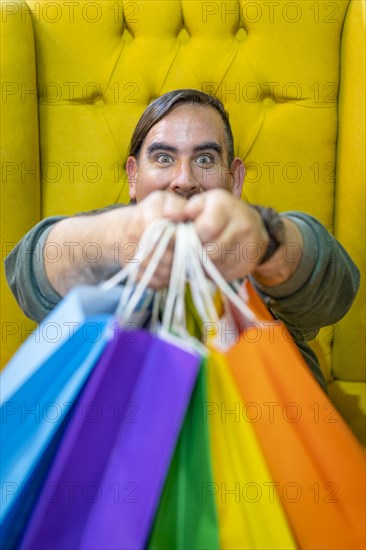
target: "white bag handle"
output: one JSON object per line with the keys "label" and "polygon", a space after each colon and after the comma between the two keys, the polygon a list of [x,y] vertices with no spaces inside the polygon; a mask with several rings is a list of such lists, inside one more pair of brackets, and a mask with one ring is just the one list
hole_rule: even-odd
{"label": "white bag handle", "polygon": [[[165,253],[171,239],[175,232],[175,227],[171,223],[165,229],[154,251],[150,261],[141,279],[138,283],[135,290],[130,297],[123,311],[120,312],[121,321],[126,321],[135,310],[142,296],[154,274],[162,257]],[[126,284],[124,291],[126,295],[130,294],[130,290]],[[135,272],[137,273],[137,268]]]}
{"label": "white bag handle", "polygon": [[[159,219],[146,229],[142,236],[136,257],[137,262],[128,264],[119,272],[100,286],[102,290],[107,290],[127,279],[117,310],[122,322],[127,322],[135,311],[173,236],[175,236],[174,255],[169,286],[166,291],[154,291],[145,299],[142,308],[146,310],[152,303],[152,326],[156,325],[164,297],[166,298],[163,310],[162,327],[167,332],[172,331],[182,336],[187,336],[185,312],[185,294],[187,281],[190,286],[193,301],[199,315],[205,321],[218,322],[218,315],[213,298],[212,281],[221,292],[243,315],[250,322],[257,321],[256,317],[246,303],[247,297],[245,290],[237,281],[233,283],[236,293],[224,278],[206,254],[204,263],[203,246],[198,237],[192,222],[182,223],[177,224],[165,219]],[[140,281],[136,281],[140,262],[144,262],[152,251],[151,259]]]}
{"label": "white bag handle", "polygon": [[100,290],[108,290],[116,286],[121,282],[125,280],[130,276],[133,277],[137,272],[139,263],[145,260],[160,238],[162,234],[166,229],[170,223],[168,220],[162,219],[158,219],[151,224],[144,232],[140,240],[135,260],[137,261],[129,263],[108,280],[100,284]]}
{"label": "white bag handle", "polygon": [[[151,291],[145,298],[142,305],[139,303],[160,261],[168,246],[175,229],[174,225],[168,220],[162,219],[158,219],[151,224],[144,232],[141,238],[136,256],[136,261],[128,264],[108,280],[99,285],[102,291],[106,291],[116,286],[121,282],[126,281],[124,285],[119,303],[116,309],[116,315],[119,316],[122,322],[128,322],[135,311],[138,304],[139,306],[138,311],[141,315],[148,310],[151,304],[153,304],[153,318],[157,318],[157,306],[161,296]],[[145,261],[154,248],[155,248],[150,261],[140,281],[136,281],[141,262]]]}
{"label": "white bag handle", "polygon": [[167,298],[164,309],[162,324],[166,331],[172,330],[174,332],[183,336],[188,334],[186,326],[185,305],[186,283],[189,284],[194,304],[201,318],[204,319],[218,320],[217,312],[210,294],[209,282],[202,268],[200,260],[189,236],[188,232],[191,227],[194,231],[192,222],[177,224],[173,264],[172,268],[170,282],[167,294]]}
{"label": "white bag handle", "polygon": [[[195,253],[204,269],[211,279],[220,290],[223,296],[224,296],[250,321],[256,321],[257,319],[254,313],[244,301],[244,295],[238,296],[224,278],[208,256],[206,256],[206,261],[203,263],[203,246],[197,235],[193,225],[187,227],[187,238],[190,240],[192,255]],[[203,285],[200,292],[205,292],[207,299],[209,299],[210,294],[205,291],[205,287]],[[241,289],[239,283],[235,280],[235,286],[237,290]],[[211,320],[215,320],[213,317]],[[206,281],[208,280],[206,276]]]}
{"label": "white bag handle", "polygon": [[186,245],[185,236],[185,224],[178,224],[176,228],[174,254],[170,280],[169,286],[167,291],[163,314],[162,323],[163,328],[168,332],[171,330],[176,333],[183,335],[187,334],[186,328],[185,307],[184,299],[185,297],[187,254],[189,252]]}

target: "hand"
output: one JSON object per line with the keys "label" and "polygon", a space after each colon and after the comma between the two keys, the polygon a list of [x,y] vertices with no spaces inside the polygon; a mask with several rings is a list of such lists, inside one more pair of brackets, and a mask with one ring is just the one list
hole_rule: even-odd
{"label": "hand", "polygon": [[[126,229],[126,233],[121,233],[121,238],[124,242],[125,248],[130,242],[137,252],[139,242],[145,230],[157,219],[164,218],[179,222],[185,220],[184,209],[186,204],[186,200],[174,194],[161,191],[157,191],[152,193],[136,205],[122,209],[124,212],[128,211]],[[155,272],[149,283],[149,286],[156,289],[166,287],[169,283],[174,250],[174,239],[171,239],[170,243]],[[139,270],[138,279],[140,279],[151,259],[150,255],[141,265]]]}
{"label": "hand", "polygon": [[[138,244],[145,229],[155,220],[163,217],[183,221],[184,217],[183,212],[186,201],[179,197],[172,194],[159,191],[151,194],[137,205],[117,208],[96,214],[70,217],[56,223],[48,235],[47,242],[57,246],[59,253],[59,261],[52,261],[45,257],[45,269],[47,277],[51,285],[60,296],[64,296],[69,290],[77,284],[95,284],[108,279],[127,263],[132,260],[138,249]],[[170,242],[168,249],[151,281],[151,287],[160,288],[168,285],[172,260],[174,243]],[[99,258],[89,257],[88,250],[97,251]],[[140,277],[145,267],[145,262],[140,266]]]}
{"label": "hand", "polygon": [[193,221],[198,235],[204,246],[205,252],[228,281],[243,277],[253,272],[264,253],[268,242],[268,236],[259,213],[243,201],[235,197],[227,191],[220,189],[215,189],[191,197],[184,208],[185,218]]}

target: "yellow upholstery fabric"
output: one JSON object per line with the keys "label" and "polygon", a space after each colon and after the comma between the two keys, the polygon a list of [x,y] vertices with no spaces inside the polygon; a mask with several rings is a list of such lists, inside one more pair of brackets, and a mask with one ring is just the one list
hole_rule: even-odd
{"label": "yellow upholstery fabric", "polygon": [[[139,116],[152,99],[169,90],[181,87],[193,87],[219,95],[229,112],[236,142],[236,153],[245,160],[247,171],[244,196],[253,202],[273,206],[282,211],[290,209],[303,210],[319,218],[329,230],[334,231],[362,268],[362,224],[364,217],[361,195],[364,184],[362,169],[363,143],[360,111],[364,90],[357,59],[363,54],[364,0],[249,1],[153,0],[40,1],[16,2],[2,2],[2,77],[4,82],[13,82],[2,101],[3,120],[1,130],[3,162],[15,163],[14,174],[2,173],[2,224],[4,243],[13,243],[41,217],[57,214],[71,214],[128,199],[128,187],[124,169],[130,136]],[[363,298],[361,294],[357,304],[338,327],[323,330],[315,342],[328,380],[358,381],[361,393],[365,376],[360,340]],[[2,288],[2,300],[4,361],[9,358],[20,341],[21,331],[13,336],[4,332],[4,323],[24,323],[7,289]],[[40,177],[25,172],[37,164]]]}
{"label": "yellow upholstery fabric", "polygon": [[[365,65],[365,2],[352,2],[343,30],[342,53],[342,74],[340,91],[339,114],[340,119],[338,149],[338,160],[339,176],[336,183],[335,234],[352,256],[362,272],[361,287],[354,306],[345,319],[339,323],[338,337],[334,344],[334,353],[333,370],[335,378],[350,381],[365,381],[365,359],[366,355],[365,322],[365,198],[366,179],[365,158]],[[363,365],[362,370],[357,365]]]}
{"label": "yellow upholstery fabric", "polygon": [[328,385],[330,399],[336,404],[338,409],[350,427],[358,437],[361,442],[366,442],[366,426],[364,413],[366,409],[366,399],[365,384],[362,385],[360,382],[352,382],[340,380],[335,380]]}
{"label": "yellow upholstery fabric", "polygon": [[[9,4],[14,11],[12,16],[5,19],[3,11],[0,24],[1,72],[0,130],[1,144],[1,213],[0,217],[1,237],[1,257],[2,261],[16,243],[41,217],[41,209],[40,205],[41,191],[39,171],[39,151],[38,110],[36,97],[25,96],[20,90],[36,90],[36,80],[34,35],[31,23],[23,24],[27,9],[26,4]],[[1,366],[5,364],[20,344],[34,328],[34,324],[22,314],[8,287],[3,268],[0,275],[1,295],[0,307],[1,317]]]}

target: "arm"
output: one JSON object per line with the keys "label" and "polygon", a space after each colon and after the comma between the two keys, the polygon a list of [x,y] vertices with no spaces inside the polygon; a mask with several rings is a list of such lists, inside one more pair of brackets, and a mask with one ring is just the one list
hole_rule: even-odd
{"label": "arm", "polygon": [[[175,195],[158,192],[150,195],[137,206],[128,206],[114,205],[98,211],[74,216],[69,218],[57,217],[45,219],[32,229],[16,246],[5,260],[5,268],[8,282],[20,306],[25,314],[37,322],[41,321],[73,286],[83,283],[95,284],[110,277],[132,258],[137,251],[139,242],[143,232],[155,219],[165,216],[167,210],[176,221],[181,221],[185,201]],[[173,249],[172,245],[157,270],[151,282],[151,286],[156,287],[166,286],[169,279]]]}
{"label": "arm", "polygon": [[[183,212],[186,200],[173,194],[156,191],[137,204],[102,212],[92,216],[77,216],[63,220],[54,226],[47,239],[46,246],[54,242],[61,250],[59,262],[49,261],[45,255],[45,270],[47,278],[54,289],[63,297],[75,284],[96,284],[109,278],[127,263],[132,260],[138,250],[138,245],[145,230],[154,221],[160,218],[168,217],[177,221],[184,221]],[[157,289],[168,285],[174,247],[172,242],[150,281],[150,286]],[[145,264],[140,265],[140,273],[144,272]],[[70,253],[70,243],[74,243],[72,253]],[[89,248],[93,249],[91,257],[87,252]],[[148,257],[145,263],[150,262]]]}
{"label": "arm", "polygon": [[[121,243],[118,231],[122,234],[128,235],[129,207],[97,212],[92,215],[82,215],[64,219],[54,225],[48,234],[45,244],[43,257],[45,276],[54,290],[62,297],[74,286],[78,284],[96,284],[109,278],[120,269],[123,262],[123,249],[125,242]],[[59,252],[57,261],[46,252],[56,248]]]}
{"label": "arm", "polygon": [[309,340],[315,337],[320,328],[334,323],[344,316],[352,304],[359,285],[359,271],[341,245],[320,223],[309,215],[293,212],[282,215],[285,230],[283,243],[270,260],[261,266],[257,266],[268,241],[268,236],[264,230],[261,218],[257,211],[244,202],[221,190],[216,190],[192,197],[187,205],[188,216],[194,221],[198,234],[208,250],[208,254],[227,280],[249,276],[276,317],[282,319],[297,340]]}

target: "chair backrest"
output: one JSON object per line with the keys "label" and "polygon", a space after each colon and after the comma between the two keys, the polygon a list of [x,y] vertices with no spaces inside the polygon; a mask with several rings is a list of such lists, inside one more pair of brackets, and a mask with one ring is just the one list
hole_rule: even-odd
{"label": "chair backrest", "polygon": [[[243,158],[247,168],[244,197],[255,203],[272,206],[281,211],[302,210],[315,216],[342,241],[361,268],[363,255],[361,230],[364,218],[362,196],[364,185],[362,131],[362,65],[357,68],[357,58],[362,50],[364,2],[359,0],[241,1],[162,0],[28,1],[2,1],[2,139],[3,255],[41,217],[57,214],[70,214],[128,200],[128,188],[124,167],[131,133],[140,115],[152,99],[169,90],[182,87],[193,87],[219,95],[229,112],[234,133],[236,154]],[[315,342],[329,376],[351,380],[364,380],[362,365],[364,355],[360,335],[363,298],[361,294],[357,303],[335,330],[325,329]],[[30,329],[3,282],[2,329],[3,358],[5,362]]]}

